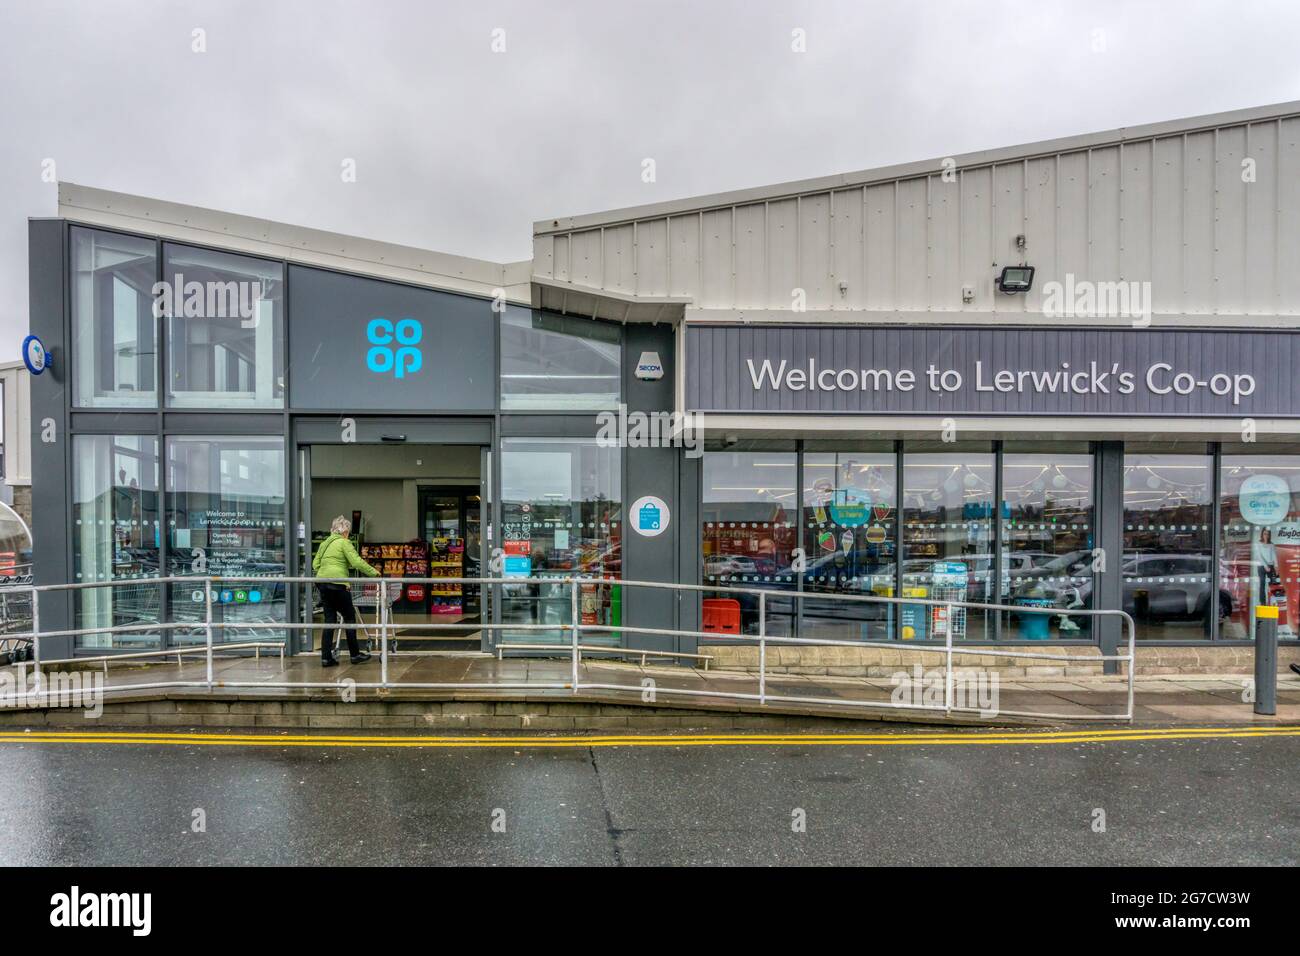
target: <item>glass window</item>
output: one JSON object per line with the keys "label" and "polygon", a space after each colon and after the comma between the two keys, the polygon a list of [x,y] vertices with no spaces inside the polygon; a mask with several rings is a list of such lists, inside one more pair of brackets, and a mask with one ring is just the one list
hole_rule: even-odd
{"label": "glass window", "polygon": [[[819,453],[805,452],[803,482],[803,524],[802,545],[807,559],[803,586],[806,593],[894,596],[896,558],[896,459],[892,450],[885,452],[849,452]],[[844,640],[887,641],[894,638],[893,604],[804,598],[800,636]]]}
{"label": "glass window", "polygon": [[1211,596],[1216,580],[1211,552],[1212,458],[1207,454],[1164,454],[1142,453],[1124,455],[1124,551],[1121,564],[1124,609],[1134,616],[1138,640],[1203,640],[1211,637]]}
{"label": "glass window", "polygon": [[[504,564],[502,577],[546,579],[577,574],[618,579],[621,575],[621,498],[620,448],[599,445],[595,439],[508,438],[502,440],[502,509]],[[535,625],[561,625],[571,622],[571,595],[568,587],[531,580],[502,584],[502,622]],[[616,585],[592,583],[580,586],[579,605],[582,624],[616,626],[621,623],[622,590]],[[502,632],[506,641],[569,642],[563,631],[539,630]],[[583,643],[618,643],[617,634],[595,632],[583,635]]]}
{"label": "glass window", "polygon": [[164,245],[164,293],[161,299],[162,313],[168,316],[168,404],[173,407],[227,407],[278,408],[283,406],[284,367],[283,342],[283,265],[275,262],[168,243]]}
{"label": "glass window", "polygon": [[[166,448],[167,482],[168,575],[212,574],[240,579],[219,585],[214,592],[214,619],[260,626],[216,630],[214,640],[227,643],[284,639],[285,603],[284,583],[262,583],[259,579],[286,575],[286,543],[285,452],[281,437],[169,437]],[[206,613],[202,588],[176,583],[170,593],[172,620],[202,622]],[[192,631],[176,630],[175,643],[201,643],[206,639],[201,626]]]}
{"label": "glass window", "polygon": [[[902,597],[992,602],[994,597],[992,526],[995,458],[992,453],[975,450],[940,453],[914,453],[909,449],[904,458]],[[903,605],[901,631],[903,639],[944,640],[950,623],[954,640],[986,640],[992,638],[984,610],[955,608],[953,621],[947,622],[944,610],[926,605]]]}
{"label": "glass window", "polygon": [[508,308],[504,313],[501,328],[501,402],[504,409],[586,410],[615,408],[620,400],[621,328],[592,320],[520,308]]}
{"label": "glass window", "polygon": [[[1094,495],[1093,490],[1093,457],[1089,454],[1047,453],[1017,453],[1004,450],[1002,462],[1004,503],[1002,521],[1003,561],[1002,602],[1040,607],[1091,608],[1093,604]],[[1091,621],[1087,616],[1059,617],[1033,613],[1010,614],[1005,618],[1002,637],[1015,639],[1088,638]]]}
{"label": "glass window", "polygon": [[[151,436],[75,436],[73,440],[73,548],[74,582],[81,583],[111,581],[146,581],[159,576],[158,440]],[[76,628],[153,624],[160,622],[160,585],[143,583],[109,588],[89,588],[76,591]],[[146,631],[81,635],[76,640],[77,648],[160,648],[160,631]]]}
{"label": "glass window", "polygon": [[156,327],[153,291],[158,267],[154,240],[74,227],[71,231],[71,299],[73,351],[73,403],[78,407],[156,407]]}
{"label": "glass window", "polygon": [[1220,499],[1221,530],[1220,575],[1220,636],[1225,639],[1250,640],[1255,633],[1255,608],[1259,605],[1279,606],[1279,636],[1293,640],[1297,635],[1296,612],[1300,598],[1300,456],[1222,455],[1221,460]]}
{"label": "glass window", "polygon": [[[707,451],[703,457],[702,548],[704,584],[796,591],[799,576],[793,569],[793,550],[798,546],[796,477],[797,457],[792,451]],[[748,593],[704,592],[704,630],[718,630],[720,635],[739,633],[757,634],[759,621],[758,596]],[[795,609],[793,598],[769,597],[766,609],[767,634],[790,637]]]}

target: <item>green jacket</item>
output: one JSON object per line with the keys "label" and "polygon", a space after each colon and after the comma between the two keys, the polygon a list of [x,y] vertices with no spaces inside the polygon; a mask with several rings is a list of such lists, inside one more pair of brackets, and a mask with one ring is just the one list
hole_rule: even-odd
{"label": "green jacket", "polygon": [[312,563],[314,575],[321,578],[348,578],[350,568],[359,571],[368,576],[379,576],[379,572],[359,556],[349,539],[332,533],[320,544]]}

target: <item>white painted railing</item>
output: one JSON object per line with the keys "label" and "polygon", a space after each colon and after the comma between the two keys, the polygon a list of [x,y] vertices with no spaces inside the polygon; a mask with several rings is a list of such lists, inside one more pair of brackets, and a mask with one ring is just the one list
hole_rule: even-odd
{"label": "white painted railing", "polygon": [[[216,620],[213,595],[222,585],[360,583],[354,578],[177,576],[140,580],[70,584],[0,586],[0,597],[10,593],[30,593],[31,631],[7,634],[8,638],[33,640],[34,687],[28,699],[43,700],[42,669],[62,664],[101,662],[105,669],[114,661],[204,654],[205,679],[123,683],[102,688],[106,693],[171,688],[389,689],[466,690],[568,690],[575,694],[595,690],[641,692],[640,686],[583,680],[580,665],[582,652],[619,653],[620,647],[583,645],[582,635],[638,635],[717,640],[721,635],[711,631],[581,623],[581,589],[608,586],[698,593],[752,595],[758,599],[758,633],[726,636],[728,643],[758,644],[757,691],[748,692],[656,686],[655,694],[748,700],[763,706],[770,703],[827,705],[844,708],[914,710],[991,715],[987,709],[966,706],[956,700],[954,654],[965,653],[1013,659],[1043,659],[1054,663],[1115,661],[1125,665],[1127,692],[1125,712],[1116,715],[1076,714],[995,709],[992,715],[1067,720],[1132,720],[1134,711],[1135,627],[1132,616],[1120,610],[1042,608],[946,600],[788,591],[766,588],[685,584],[570,575],[544,578],[513,577],[365,579],[378,587],[379,681],[215,680],[214,659],[220,651],[279,649],[283,668],[284,644],[277,641],[217,642],[215,634],[244,629],[313,630],[343,626],[310,622]],[[544,624],[491,621],[473,624],[474,630],[565,633],[568,642],[527,646],[552,653],[561,646],[567,649],[572,671],[568,681],[466,681],[432,682],[391,678],[389,662],[398,652],[390,647],[390,636],[400,631],[465,630],[463,622],[392,622],[390,590],[413,584],[474,586],[537,585],[569,588],[569,622]],[[943,703],[910,702],[775,694],[768,690],[768,650],[771,645],[826,646],[914,650],[943,656]],[[771,635],[767,633],[769,599],[775,598],[943,608],[946,622],[943,644],[848,640]],[[41,593],[138,585],[184,584],[203,589],[204,621],[171,621],[43,631],[40,626],[39,597]],[[953,643],[954,611],[959,609],[1095,618],[1118,617],[1127,629],[1127,651],[1119,654],[1049,654],[1000,643]],[[41,640],[89,635],[170,632],[202,630],[204,643],[186,647],[42,660]],[[654,650],[622,649],[634,657],[656,656]]]}

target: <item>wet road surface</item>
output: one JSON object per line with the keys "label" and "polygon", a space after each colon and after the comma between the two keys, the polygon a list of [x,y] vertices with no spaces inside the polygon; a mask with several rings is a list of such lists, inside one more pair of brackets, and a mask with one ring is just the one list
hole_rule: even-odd
{"label": "wet road surface", "polygon": [[952,746],[903,745],[575,746],[346,747],[308,741],[299,746],[0,742],[0,863],[7,865],[113,864],[462,865],[485,864],[884,864],[1295,865],[1300,859],[1300,736]]}

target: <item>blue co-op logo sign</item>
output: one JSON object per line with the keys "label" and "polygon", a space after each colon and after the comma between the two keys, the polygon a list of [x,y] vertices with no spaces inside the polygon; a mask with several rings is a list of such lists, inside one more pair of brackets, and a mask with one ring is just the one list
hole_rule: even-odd
{"label": "blue co-op logo sign", "polygon": [[367,352],[366,363],[369,370],[378,374],[392,373],[398,380],[421,370],[422,365],[422,353],[418,346],[422,338],[422,324],[413,318],[404,318],[394,322],[386,318],[379,317],[371,320],[367,325],[367,338],[371,346]]}

